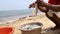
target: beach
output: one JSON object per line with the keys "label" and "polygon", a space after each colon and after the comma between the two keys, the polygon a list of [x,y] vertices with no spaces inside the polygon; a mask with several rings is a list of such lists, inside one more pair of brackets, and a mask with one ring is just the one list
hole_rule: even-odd
{"label": "beach", "polygon": [[[21,31],[19,30],[20,26],[27,23],[38,22],[42,23],[43,24],[42,31],[42,32],[48,34],[48,33],[51,34],[58,34],[56,32],[60,31],[60,30],[56,30],[58,31],[54,30],[54,31],[48,29],[55,27],[56,26],[51,20],[47,18],[45,14],[39,14],[41,15],[33,16],[28,16],[22,17],[14,21],[9,23],[3,24],[1,25],[0,23],[0,27],[12,27],[14,29],[14,33],[12,34],[21,34]],[[43,31],[43,30],[44,30],[45,31]],[[46,30],[47,30],[47,31],[46,32]],[[53,33],[51,33],[51,32],[52,32]]]}

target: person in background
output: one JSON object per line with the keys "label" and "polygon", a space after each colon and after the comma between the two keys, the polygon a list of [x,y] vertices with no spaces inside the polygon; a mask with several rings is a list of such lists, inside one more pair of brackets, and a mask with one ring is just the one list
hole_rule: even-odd
{"label": "person in background", "polygon": [[[52,17],[48,15],[49,10],[51,12],[51,11],[54,12],[59,12],[60,10],[60,0],[49,0],[48,3],[45,3],[45,2],[41,0],[37,0],[37,1],[29,5],[29,8],[33,7],[32,8],[36,7],[35,6],[35,3],[37,3],[38,7],[39,10],[45,13],[48,18],[56,24],[57,25],[53,28],[51,28],[55,30],[56,29],[60,29],[60,19],[57,15],[53,13],[54,14],[50,13],[52,14]],[[60,16],[60,15],[59,14],[59,16]]]}

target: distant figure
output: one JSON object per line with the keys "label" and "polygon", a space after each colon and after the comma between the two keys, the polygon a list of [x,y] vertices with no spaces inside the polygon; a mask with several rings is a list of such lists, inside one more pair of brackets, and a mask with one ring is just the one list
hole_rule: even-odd
{"label": "distant figure", "polygon": [[[37,1],[36,2],[31,4],[29,8],[32,8],[30,7],[34,8],[35,7],[35,3],[37,3],[38,7],[38,9],[45,13],[48,18],[53,21],[56,25],[54,28],[51,29],[60,29],[60,16],[59,18],[60,15],[57,16],[56,13],[59,13],[60,9],[60,0],[49,0],[48,3],[44,3],[46,2],[39,0]],[[50,14],[50,15],[49,16],[49,14]]]}

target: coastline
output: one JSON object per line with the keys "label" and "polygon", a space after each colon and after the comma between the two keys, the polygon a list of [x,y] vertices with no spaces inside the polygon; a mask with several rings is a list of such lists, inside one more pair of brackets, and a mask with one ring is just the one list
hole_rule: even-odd
{"label": "coastline", "polygon": [[[46,17],[44,13],[40,13],[42,14],[38,14],[37,16],[30,15],[26,15],[22,17],[18,17],[18,18],[14,16],[13,18],[7,18],[4,20],[0,21],[0,24],[8,24],[13,23],[17,21],[23,21],[27,22],[29,20],[31,20],[31,22],[37,22],[34,20],[37,20],[37,18],[39,23],[40,21],[38,20],[42,20],[44,22],[43,20],[47,19],[49,20],[45,20],[48,21],[50,20]],[[54,26],[56,25],[51,21]],[[15,17],[15,18],[14,19],[14,17]],[[27,21],[25,21],[25,20],[26,20]]]}
{"label": "coastline", "polygon": [[25,18],[30,15],[32,14],[27,14],[29,15],[18,15],[14,16],[4,17],[0,18],[0,24],[7,23],[8,22],[12,22],[16,21],[25,17]]}
{"label": "coastline", "polygon": [[[13,16],[3,17],[0,18],[0,24],[11,22],[13,22],[20,19],[27,18],[30,16],[34,16],[31,14],[26,14],[24,15],[17,15]],[[42,13],[38,13],[38,15],[41,14],[45,14],[41,12]]]}

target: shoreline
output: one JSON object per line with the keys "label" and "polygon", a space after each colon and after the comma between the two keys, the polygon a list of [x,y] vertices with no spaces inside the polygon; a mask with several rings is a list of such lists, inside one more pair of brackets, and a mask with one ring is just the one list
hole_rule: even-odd
{"label": "shoreline", "polygon": [[[16,16],[18,15],[15,16],[5,17],[0,18],[0,24],[10,22],[18,21],[17,20],[26,18],[34,16],[31,14],[28,15],[20,15]],[[45,13],[39,13],[41,14],[37,14],[40,15]]]}

